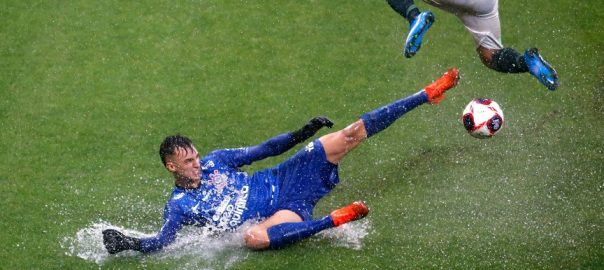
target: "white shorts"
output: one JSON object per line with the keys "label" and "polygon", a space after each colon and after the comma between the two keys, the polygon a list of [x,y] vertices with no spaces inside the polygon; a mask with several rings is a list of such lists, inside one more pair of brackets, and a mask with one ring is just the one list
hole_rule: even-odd
{"label": "white shorts", "polygon": [[423,0],[424,2],[455,15],[460,19],[466,28],[473,36],[477,47],[481,46],[490,49],[502,49],[503,47],[501,40],[501,30],[498,9],[498,0]]}

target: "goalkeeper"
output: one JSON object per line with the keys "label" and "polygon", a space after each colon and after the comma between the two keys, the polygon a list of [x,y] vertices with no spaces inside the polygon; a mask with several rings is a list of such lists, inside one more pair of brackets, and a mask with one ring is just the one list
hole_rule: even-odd
{"label": "goalkeeper", "polygon": [[360,119],[341,130],[323,136],[309,143],[290,158],[271,168],[258,171],[250,175],[239,168],[265,158],[279,155],[311,137],[323,127],[331,128],[333,123],[325,117],[315,117],[299,130],[274,137],[258,145],[244,148],[215,150],[201,160],[193,143],[186,137],[178,135],[166,137],[160,147],[159,153],[164,166],[175,178],[175,187],[164,209],[164,225],[154,237],[134,238],[112,229],[103,231],[103,241],[108,252],[112,254],[127,250],[150,252],[159,250],[173,242],[179,230],[185,225],[208,226],[219,231],[234,231],[247,220],[258,220],[256,224],[245,231],[244,238],[246,247],[256,250],[278,249],[311,236],[323,230],[362,218],[368,214],[369,208],[361,201],[354,202],[321,218],[313,219],[313,210],[317,202],[339,183],[338,164],[343,157],[367,138],[383,130],[407,112],[426,102],[437,103],[443,98],[445,91],[457,85],[458,69],[451,69],[440,78],[417,93],[362,115]]}

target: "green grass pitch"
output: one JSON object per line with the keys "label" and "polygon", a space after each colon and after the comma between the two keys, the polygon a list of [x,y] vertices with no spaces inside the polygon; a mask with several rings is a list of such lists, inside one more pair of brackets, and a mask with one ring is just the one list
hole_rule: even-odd
{"label": "green grass pitch", "polygon": [[[411,60],[402,56],[402,40],[409,26],[383,1],[89,1],[0,1],[0,244],[0,268],[5,269],[398,269],[604,269],[604,117],[603,102],[604,46],[602,1],[499,1],[504,45],[521,50],[535,45],[559,73],[562,86],[552,93],[527,74],[499,74],[484,67],[476,55],[471,37],[454,16],[417,1],[420,9],[431,9],[438,19],[426,37],[421,51]],[[280,251],[250,252],[238,246],[210,261],[193,256],[135,255],[107,258],[100,263],[74,256],[65,241],[98,221],[149,233],[160,228],[162,209],[174,182],[162,167],[156,151],[164,136],[179,132],[192,138],[202,154],[217,148],[252,145],[277,134],[296,129],[315,115],[327,115],[340,129],[366,111],[417,91],[454,65],[462,71],[460,83],[439,106],[425,105],[411,112],[350,154],[341,165],[341,184],[316,207],[317,216],[360,198],[370,205],[369,230],[358,249],[336,245],[327,237],[314,237]],[[466,134],[459,118],[464,105],[476,96],[496,99],[505,113],[506,125],[495,138],[478,141]],[[283,156],[255,163],[249,171],[278,163],[293,151]],[[238,254],[235,260],[229,259],[229,251]]]}

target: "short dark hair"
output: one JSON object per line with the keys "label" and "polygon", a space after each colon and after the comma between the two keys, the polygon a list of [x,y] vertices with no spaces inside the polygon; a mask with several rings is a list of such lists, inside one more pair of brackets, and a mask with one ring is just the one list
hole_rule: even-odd
{"label": "short dark hair", "polygon": [[159,153],[162,162],[165,167],[166,163],[166,156],[174,154],[177,148],[189,149],[193,149],[192,142],[189,138],[178,134],[166,137],[160,146]]}

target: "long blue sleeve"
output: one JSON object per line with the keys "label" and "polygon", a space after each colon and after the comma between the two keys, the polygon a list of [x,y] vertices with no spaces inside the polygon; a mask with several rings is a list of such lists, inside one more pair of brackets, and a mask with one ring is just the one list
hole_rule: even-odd
{"label": "long blue sleeve", "polygon": [[145,253],[159,250],[171,243],[176,239],[176,233],[181,229],[183,225],[182,218],[182,214],[178,213],[175,208],[173,208],[168,210],[168,214],[164,217],[164,224],[161,229],[156,236],[147,238],[140,238],[141,248],[141,252]]}
{"label": "long blue sleeve", "polygon": [[230,165],[236,167],[240,167],[244,165],[248,165],[256,161],[269,157],[279,155],[287,151],[297,144],[293,139],[291,133],[284,133],[276,136],[260,144],[254,146],[232,149],[225,149],[214,151],[212,154],[219,157]]}

